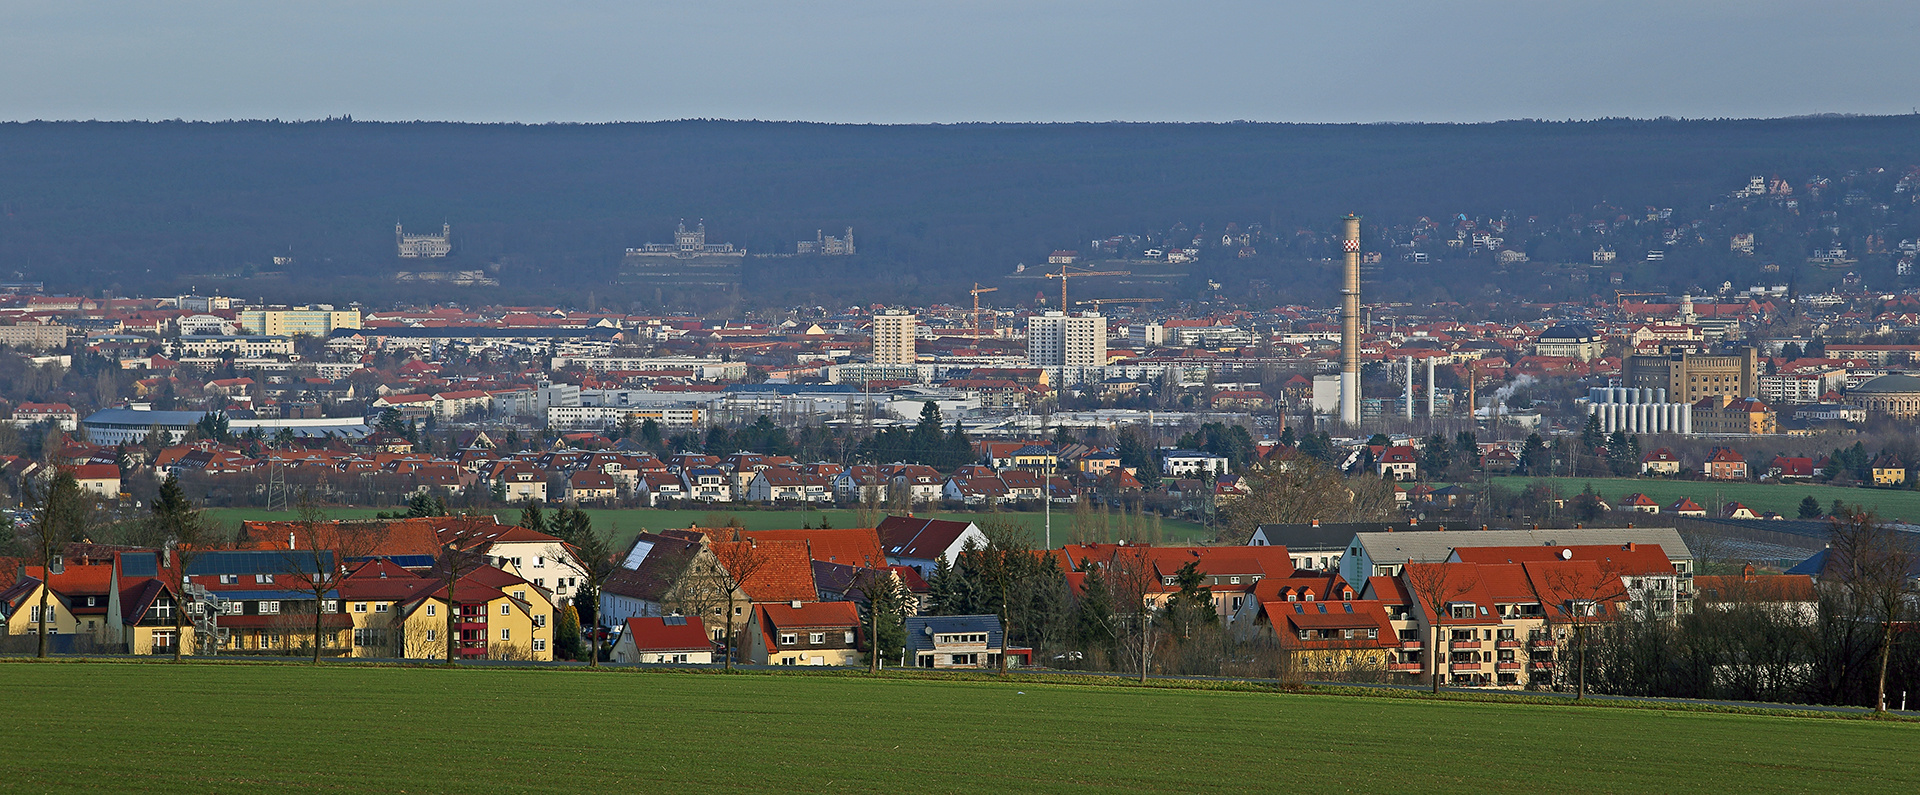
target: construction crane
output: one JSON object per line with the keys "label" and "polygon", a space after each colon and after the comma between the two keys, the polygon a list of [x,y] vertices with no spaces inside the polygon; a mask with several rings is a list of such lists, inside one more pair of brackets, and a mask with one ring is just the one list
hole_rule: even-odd
{"label": "construction crane", "polygon": [[1117,299],[1094,299],[1076,302],[1076,305],[1092,305],[1096,312],[1100,312],[1103,305],[1108,304],[1139,304],[1160,302],[1164,300],[1159,298],[1119,298]]}
{"label": "construction crane", "polygon": [[980,294],[997,291],[998,287],[982,287],[976,282],[971,292],[973,306],[972,315],[974,338],[977,348],[980,338]]}
{"label": "construction crane", "polygon": [[1061,280],[1061,299],[1060,306],[1063,313],[1070,306],[1067,300],[1067,280],[1070,278],[1096,276],[1118,276],[1131,275],[1131,271],[1094,271],[1083,268],[1076,269],[1062,263],[1060,273],[1044,273],[1045,278]]}

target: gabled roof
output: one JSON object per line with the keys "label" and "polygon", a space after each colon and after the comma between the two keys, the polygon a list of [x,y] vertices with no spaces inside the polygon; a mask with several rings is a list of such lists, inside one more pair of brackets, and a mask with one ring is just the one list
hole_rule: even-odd
{"label": "gabled roof", "polygon": [[886,566],[885,554],[881,547],[877,530],[868,528],[846,529],[790,529],[740,532],[741,537],[758,541],[799,541],[805,543],[809,559],[865,567]]}
{"label": "gabled roof", "polygon": [[857,605],[850,601],[831,602],[804,602],[797,608],[790,604],[760,604],[755,607],[761,613],[763,631],[778,629],[798,629],[821,628],[833,629],[856,628],[861,622]]}
{"label": "gabled roof", "polygon": [[619,566],[602,586],[602,592],[651,602],[661,602],[680,580],[701,550],[699,541],[641,532],[636,538]]}
{"label": "gabled roof", "polygon": [[631,642],[639,652],[689,652],[712,651],[713,644],[700,617],[665,617],[637,617],[628,619],[623,623],[621,639],[615,642]]}
{"label": "gabled roof", "polygon": [[891,557],[926,560],[932,560],[944,554],[973,524],[968,522],[895,516],[887,516],[876,529],[885,554]]}
{"label": "gabled roof", "polygon": [[[740,582],[741,588],[752,602],[810,602],[818,599],[805,542],[799,541],[718,541],[712,543],[715,555],[723,562],[750,554],[759,557],[759,565]],[[739,545],[750,545],[751,553],[739,550]]]}

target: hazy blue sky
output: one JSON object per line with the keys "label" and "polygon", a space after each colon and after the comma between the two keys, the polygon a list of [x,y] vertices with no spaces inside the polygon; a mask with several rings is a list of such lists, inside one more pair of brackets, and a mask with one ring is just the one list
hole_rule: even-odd
{"label": "hazy blue sky", "polygon": [[336,0],[217,2],[193,0],[0,0],[0,119],[316,118],[585,121],[710,117],[866,122],[1122,120],[1439,121],[1616,116],[1772,116],[1817,113],[1907,113],[1920,103],[1920,1],[1658,0],[1493,2],[1488,0],[1350,0],[1184,3],[1075,0],[838,1],[744,0],[494,2],[490,0]]}

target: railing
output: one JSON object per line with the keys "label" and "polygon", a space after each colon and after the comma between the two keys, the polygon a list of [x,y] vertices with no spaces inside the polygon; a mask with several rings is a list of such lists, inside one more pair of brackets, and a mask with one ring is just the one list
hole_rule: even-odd
{"label": "railing", "polygon": [[1476,673],[1482,671],[1482,664],[1478,663],[1451,663],[1449,667],[1450,672],[1455,673]]}
{"label": "railing", "polygon": [[1424,648],[1423,642],[1419,640],[1402,640],[1399,649],[1413,651],[1420,650]]}
{"label": "railing", "polygon": [[1388,663],[1388,670],[1391,672],[1410,672],[1417,673],[1422,671],[1424,667],[1421,663]]}
{"label": "railing", "polygon": [[1530,662],[1530,669],[1536,671],[1542,671],[1551,670],[1554,665],[1553,661],[1543,660],[1534,660]]}
{"label": "railing", "polygon": [[1452,650],[1476,650],[1481,649],[1483,645],[1481,641],[1475,640],[1451,640],[1449,647]]}
{"label": "railing", "polygon": [[1494,663],[1497,671],[1517,671],[1523,667],[1519,662],[1513,661],[1502,661]]}
{"label": "railing", "polygon": [[1555,640],[1551,638],[1533,638],[1528,641],[1529,647],[1536,649],[1553,648],[1557,645]]}
{"label": "railing", "polygon": [[1496,647],[1501,648],[1519,648],[1523,646],[1522,642],[1516,639],[1501,639],[1496,642]]}

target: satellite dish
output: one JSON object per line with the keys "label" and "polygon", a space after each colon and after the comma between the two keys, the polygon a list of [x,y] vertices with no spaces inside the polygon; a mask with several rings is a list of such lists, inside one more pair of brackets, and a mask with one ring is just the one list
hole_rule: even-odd
{"label": "satellite dish", "polygon": [[1573,553],[1570,549],[1563,549],[1560,554],[1561,559],[1566,560],[1571,560]]}

